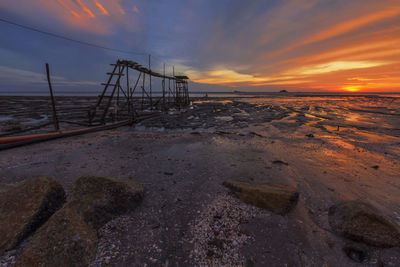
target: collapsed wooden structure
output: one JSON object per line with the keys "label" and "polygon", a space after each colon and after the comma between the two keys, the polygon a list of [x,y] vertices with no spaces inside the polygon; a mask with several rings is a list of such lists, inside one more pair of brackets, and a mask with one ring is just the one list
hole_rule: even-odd
{"label": "collapsed wooden structure", "polygon": [[[104,124],[110,120],[133,119],[140,112],[159,110],[167,110],[173,107],[180,108],[189,104],[188,80],[188,76],[169,76],[165,74],[165,65],[163,74],[152,71],[149,63],[149,68],[143,67],[136,62],[118,59],[115,64],[111,64],[113,70],[106,75],[109,75],[107,82],[102,84],[104,88],[97,101],[96,105],[89,110],[89,124]],[[162,91],[153,92],[152,77],[162,79]],[[130,82],[130,70],[138,72],[136,80],[132,85]]]}

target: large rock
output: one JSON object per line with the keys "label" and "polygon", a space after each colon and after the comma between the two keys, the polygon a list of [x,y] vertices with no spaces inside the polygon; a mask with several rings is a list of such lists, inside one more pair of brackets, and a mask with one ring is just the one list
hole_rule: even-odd
{"label": "large rock", "polygon": [[99,177],[81,177],[74,182],[73,186],[71,200],[60,210],[50,218],[50,220],[39,229],[23,252],[17,262],[17,266],[87,266],[95,257],[98,240],[96,230],[113,218],[136,208],[143,196],[143,189],[141,185],[135,182],[111,179]]}
{"label": "large rock", "polygon": [[88,223],[92,225],[97,229],[115,217],[125,213],[134,209],[138,206],[143,196],[143,187],[138,183],[127,180],[118,180],[99,177],[81,177],[74,182],[71,200],[67,205],[69,207],[77,211],[84,219]]}
{"label": "large rock", "polygon": [[378,247],[389,247],[400,246],[400,229],[398,225],[389,218],[385,216],[378,210],[369,204],[357,201],[348,201],[332,206],[329,210],[329,223],[334,232],[346,238],[359,242]]}
{"label": "large rock", "polygon": [[12,188],[0,194],[0,253],[13,248],[21,242],[25,238],[39,227],[55,212],[62,206],[65,201],[65,193],[61,185],[53,179],[43,177],[26,183],[20,186]]}
{"label": "large rock", "polygon": [[77,212],[64,206],[64,207],[51,217],[36,233],[17,261],[15,266],[33,267],[40,266],[88,266],[95,256],[98,242],[97,233],[95,229],[84,221]]}
{"label": "large rock", "polygon": [[278,214],[283,215],[289,212],[297,203],[299,194],[296,189],[286,185],[263,182],[251,182],[237,181],[227,180],[222,184],[227,187],[239,198],[244,202],[260,207]]}

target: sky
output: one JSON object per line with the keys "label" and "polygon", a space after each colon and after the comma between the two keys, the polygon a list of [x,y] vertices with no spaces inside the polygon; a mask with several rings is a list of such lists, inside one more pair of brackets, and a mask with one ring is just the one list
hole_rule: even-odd
{"label": "sky", "polygon": [[84,42],[128,52],[124,53],[89,46],[45,35],[8,24],[0,21],[1,40],[0,45],[0,91],[46,90],[45,63],[49,62],[55,90],[76,91],[101,90],[100,84],[106,80],[106,72],[110,72],[110,64],[119,58],[132,60],[146,66],[151,53],[151,69],[162,73],[165,62],[167,74],[171,74],[173,65],[177,74],[186,74],[191,78],[190,89],[196,91],[277,91],[285,89],[291,91],[387,92],[400,92],[400,0],[217,0],[10,0],[0,0],[0,19],[9,21]]}

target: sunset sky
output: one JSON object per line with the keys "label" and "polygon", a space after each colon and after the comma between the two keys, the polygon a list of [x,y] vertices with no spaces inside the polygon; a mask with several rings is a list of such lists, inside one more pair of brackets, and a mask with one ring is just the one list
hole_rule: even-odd
{"label": "sunset sky", "polygon": [[160,73],[163,62],[167,63],[167,72],[171,72],[173,64],[178,72],[187,74],[195,84],[191,84],[191,90],[224,91],[240,90],[255,91],[275,91],[283,89],[296,91],[396,92],[400,92],[400,0],[392,0],[187,0],[0,0],[0,18],[70,38],[133,53],[127,54],[90,47],[29,31],[1,22],[0,63],[0,90],[6,91],[39,90],[45,89],[44,63],[49,61],[56,87],[64,90],[100,90],[100,83],[105,81],[105,73],[111,70],[109,64],[120,58],[129,59],[147,65],[147,54],[152,54],[152,67]]}

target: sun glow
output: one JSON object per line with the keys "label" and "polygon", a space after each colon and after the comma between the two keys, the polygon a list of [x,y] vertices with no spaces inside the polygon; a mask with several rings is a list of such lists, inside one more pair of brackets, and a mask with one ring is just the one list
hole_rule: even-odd
{"label": "sun glow", "polygon": [[346,85],[341,88],[341,89],[348,92],[357,92],[362,90],[363,86],[357,85]]}

